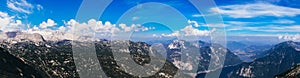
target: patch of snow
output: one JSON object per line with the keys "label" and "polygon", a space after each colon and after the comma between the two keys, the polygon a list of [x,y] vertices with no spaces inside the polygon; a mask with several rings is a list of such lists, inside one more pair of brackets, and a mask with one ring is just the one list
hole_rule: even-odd
{"label": "patch of snow", "polygon": [[254,67],[250,66],[247,68],[242,68],[239,73],[240,76],[247,77],[253,77],[253,75],[251,69]]}

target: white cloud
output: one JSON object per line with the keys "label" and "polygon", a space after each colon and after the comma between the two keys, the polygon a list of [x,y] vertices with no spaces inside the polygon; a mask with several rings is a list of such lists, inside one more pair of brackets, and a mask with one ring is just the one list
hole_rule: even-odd
{"label": "white cloud", "polygon": [[204,14],[206,15],[202,14],[194,14],[191,16],[197,18],[200,17],[210,16],[217,15],[217,13],[213,13],[209,14]]}
{"label": "white cloud", "polygon": [[7,3],[7,7],[13,11],[20,12],[21,13],[32,14],[34,10],[36,10],[40,11],[44,9],[42,5],[38,4],[32,4],[25,0],[7,0],[6,5]]}
{"label": "white cloud", "polygon": [[68,26],[73,26],[79,23],[75,20],[73,19],[72,19],[67,22],[64,23]]}
{"label": "white cloud", "polygon": [[[122,24],[118,25],[120,26],[123,31],[124,29],[124,32],[129,32],[133,30],[135,28],[136,28],[137,25],[134,24],[130,26],[126,26],[126,24]],[[139,24],[139,26],[140,26],[140,25]]]}
{"label": "white cloud", "polygon": [[221,27],[226,25],[224,24],[204,24],[202,23],[198,24],[197,21],[187,20],[189,21],[187,21],[189,25],[187,26],[186,26],[178,31],[172,32],[174,33],[167,34],[163,33],[159,35],[155,34],[151,35],[156,38],[167,37],[184,37],[191,36],[189,37],[196,36],[209,36],[210,34],[211,33],[217,30],[214,28],[211,30],[200,30],[196,28],[200,26],[216,27]]}
{"label": "white cloud", "polygon": [[42,5],[38,4],[39,5],[36,5],[38,11],[39,11],[44,9]]}
{"label": "white cloud", "polygon": [[293,25],[289,26],[279,26],[265,27],[263,27],[259,28],[264,30],[260,30],[262,31],[269,32],[295,32],[300,33],[299,29],[300,31],[300,25]]}
{"label": "white cloud", "polygon": [[3,31],[9,31],[21,29],[21,26],[25,26],[23,25],[21,20],[15,20],[15,16],[9,16],[8,13],[2,12],[0,10],[0,29]]}
{"label": "white cloud", "polygon": [[300,9],[288,7],[281,6],[265,3],[256,3],[252,4],[245,4],[233,5],[221,6],[217,8],[212,8],[210,9],[214,12],[217,12],[228,16],[234,18],[250,18],[262,16],[268,16],[281,17],[288,16],[292,17],[300,14]]}
{"label": "white cloud", "polygon": [[153,37],[156,38],[160,38],[162,37],[156,34],[152,34]]}
{"label": "white cloud", "polygon": [[189,25],[196,27],[204,26],[205,27],[222,27],[231,26],[229,24],[217,23],[212,24],[200,23],[196,22],[198,21],[189,20],[187,21]]}
{"label": "white cloud", "polygon": [[180,30],[184,33],[184,36],[207,36],[211,33],[210,32],[209,30],[200,30],[196,29],[191,26],[187,26],[184,28]]}
{"label": "white cloud", "polygon": [[285,24],[292,24],[296,22],[292,20],[282,19],[281,20],[277,20],[273,21],[274,23]]}
{"label": "white cloud", "polygon": [[228,24],[224,24],[218,23],[220,24],[217,23],[215,24],[205,24],[205,26],[212,27],[223,27],[221,28],[226,27],[231,25]]}
{"label": "white cloud", "polygon": [[33,33],[38,33],[44,35],[46,40],[60,40],[64,39],[77,40],[99,40],[99,38],[106,38],[117,37],[120,33],[124,33],[133,31],[137,32],[142,31],[146,31],[151,30],[156,28],[152,27],[146,27],[142,26],[139,24],[133,24],[129,26],[126,26],[126,24],[120,24],[118,25],[110,23],[112,22],[106,21],[107,22],[98,21],[94,19],[90,19],[89,21],[80,23],[73,19],[69,20],[70,21],[64,22],[66,26],[61,26],[56,29],[50,28],[47,27],[52,26],[58,25],[53,21],[54,20],[48,19],[46,23],[45,21],[41,23],[39,28],[35,27],[27,31]]}
{"label": "white cloud", "polygon": [[273,33],[275,32],[279,33],[288,32],[300,33],[300,25],[295,25],[283,26],[273,25],[269,25],[267,26],[239,26],[231,28],[227,28],[227,31],[244,30],[242,31],[256,31],[265,32],[269,32]]}
{"label": "white cloud", "polygon": [[165,37],[176,37],[180,36],[180,35],[179,31],[176,31],[170,34],[163,34],[160,36]]}
{"label": "white cloud", "polygon": [[156,28],[154,27],[146,27],[142,26],[139,24],[133,24],[130,26],[126,26],[126,24],[119,24],[119,26],[121,29],[122,30],[124,31],[122,32],[127,32],[136,31],[134,32],[143,31],[153,30]]}
{"label": "white cloud", "polygon": [[157,38],[166,37],[176,37],[191,36],[189,37],[196,36],[209,36],[211,32],[217,31],[215,30],[217,29],[207,30],[201,30],[197,29],[190,25],[188,26],[187,26],[179,31],[176,31],[170,34],[164,34],[164,33],[160,35],[154,34],[152,36]]}
{"label": "white cloud", "polygon": [[139,17],[135,16],[133,17],[132,18],[133,22],[134,21],[139,19]]}
{"label": "white cloud", "polygon": [[288,1],[286,0],[256,0],[254,1],[263,2],[276,3],[278,3],[282,1]]}
{"label": "white cloud", "polygon": [[253,24],[255,22],[247,22],[235,21],[228,21],[228,24],[235,25],[242,25]]}
{"label": "white cloud", "polygon": [[203,15],[201,14],[193,14],[192,17],[203,17]]}
{"label": "white cloud", "polygon": [[35,26],[31,29],[35,30],[39,30],[40,29],[36,26]]}
{"label": "white cloud", "polygon": [[7,0],[7,7],[15,11],[25,13],[30,14],[33,12],[31,12],[34,7],[33,5],[29,3],[25,0]]}
{"label": "white cloud", "polygon": [[62,26],[61,25],[58,29],[58,31],[64,32],[65,30],[66,32],[66,27]]}
{"label": "white cloud", "polygon": [[200,26],[196,21],[188,20],[188,22],[191,26],[192,25],[196,27],[199,27]]}
{"label": "white cloud", "polygon": [[[270,32],[300,32],[300,31],[298,31],[299,29],[299,25],[293,25],[297,22],[293,20],[283,19],[279,19],[281,20],[275,20],[259,22],[249,22],[233,21],[227,21],[225,25],[227,31],[235,31],[240,30],[251,31],[255,31]],[[284,24],[286,25],[281,25]]]}
{"label": "white cloud", "polygon": [[54,23],[56,22],[51,19],[49,19],[45,22],[44,20],[39,26],[40,28],[44,28],[51,27],[57,25],[57,23]]}

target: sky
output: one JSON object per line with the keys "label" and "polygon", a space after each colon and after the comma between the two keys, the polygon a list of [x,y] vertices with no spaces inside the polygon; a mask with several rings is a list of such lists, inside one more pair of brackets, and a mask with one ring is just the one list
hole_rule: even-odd
{"label": "sky", "polygon": [[[211,33],[215,32],[214,26],[224,28],[227,36],[253,36],[257,36],[272,37],[283,40],[300,40],[300,9],[299,0],[216,0],[214,1],[217,6],[207,6],[203,5],[204,9],[209,14],[201,14],[189,0],[114,0],[109,4],[98,18],[93,18],[87,17],[86,20],[79,20],[76,18],[82,5],[83,0],[0,0],[0,29],[3,31],[12,31],[19,30],[31,33],[39,33],[51,39],[56,38],[62,39],[63,38],[68,39],[72,36],[76,35],[76,38],[91,36],[98,38],[105,38],[128,39],[132,38],[141,39],[154,39],[180,37],[185,38],[210,36]],[[203,17],[215,16],[219,15],[222,17],[221,23],[216,23],[208,24]],[[86,10],[85,14],[92,14],[89,12],[94,12],[93,9],[100,8],[93,4],[104,4],[102,3],[91,3],[92,8]],[[99,14],[95,12],[94,14]]]}

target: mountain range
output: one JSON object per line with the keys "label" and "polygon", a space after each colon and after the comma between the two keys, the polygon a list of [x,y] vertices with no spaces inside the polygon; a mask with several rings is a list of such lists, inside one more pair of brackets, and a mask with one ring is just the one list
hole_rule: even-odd
{"label": "mountain range", "polygon": [[[208,73],[213,73],[217,70],[222,69],[221,75],[220,77],[228,78],[261,77],[271,78],[275,76],[287,76],[281,74],[291,74],[288,72],[296,72],[292,67],[300,63],[299,50],[300,52],[300,43],[298,42],[289,41],[280,43],[268,49],[265,49],[271,46],[264,46],[261,48],[250,46],[236,42],[230,43],[228,49],[220,45],[202,41],[189,41],[173,39],[174,40],[145,42],[135,42],[127,40],[110,40],[100,39],[97,41],[91,41],[95,46],[95,52],[101,68],[95,68],[91,70],[103,70],[108,77],[125,77],[136,78],[141,77],[126,72],[137,70],[139,69],[131,69],[126,66],[130,64],[129,62],[122,62],[123,59],[132,59],[137,64],[141,66],[147,66],[152,61],[156,60],[161,61],[158,63],[163,63],[163,67],[158,70],[156,66],[150,67],[150,69],[140,70],[143,71],[149,71],[154,70],[159,71],[148,77],[153,78],[184,77],[197,77],[202,78]],[[42,35],[36,34],[29,34],[22,32],[7,32],[4,34],[7,38],[1,40],[0,45],[1,59],[0,61],[5,67],[0,68],[0,77],[41,77],[45,78],[52,77],[80,77],[79,75],[80,67],[76,67],[73,50],[75,45],[78,48],[87,46],[85,42],[66,40],[52,40],[54,41],[45,40]],[[237,53],[229,50],[237,50],[239,49],[249,52],[248,54],[254,53],[252,62],[243,62]],[[116,53],[130,54],[130,57],[122,57],[118,61],[114,55]],[[166,55],[159,50],[153,50],[153,47],[157,42],[161,43],[156,47],[165,49]],[[88,63],[87,57],[78,63],[88,66],[94,66]],[[220,55],[224,54],[225,53],[224,65],[220,63],[221,59]],[[156,58],[151,58],[151,55],[156,53],[162,54],[154,57]],[[215,68],[209,70],[209,65],[218,66]],[[129,47],[124,49],[120,48],[111,48],[112,46],[117,47]],[[261,53],[255,53],[259,52],[253,49],[264,49],[259,51]],[[79,52],[79,55],[83,55],[87,52]],[[215,58],[219,60],[211,60],[211,58]],[[165,60],[158,58],[166,58]]]}
{"label": "mountain range", "polygon": [[[270,49],[268,50],[268,54],[265,56],[261,58],[257,59],[252,62],[248,62],[240,64],[235,66],[227,67],[223,68],[223,70],[221,74],[222,77],[229,78],[233,78],[231,77],[238,78],[250,77],[265,78],[271,78],[278,74],[282,73],[288,70],[292,67],[300,63],[299,57],[300,55],[299,51],[299,46],[300,46],[299,42],[287,41],[288,42],[283,42],[274,46]],[[206,74],[205,73],[203,74],[198,74],[198,78]]]}
{"label": "mountain range", "polygon": [[[33,73],[35,77],[41,78],[42,77],[46,78],[51,77],[80,77],[78,71],[84,71],[80,67],[76,67],[75,62],[74,53],[72,49],[74,47],[79,48],[89,46],[84,42],[74,41],[68,40],[48,41],[44,39],[41,35],[37,34],[28,34],[21,32],[8,32],[5,34],[9,37],[7,39],[3,39],[0,43],[0,47],[2,47],[1,51],[7,51],[7,54],[11,54],[11,58],[16,58],[18,61],[15,63],[25,63],[23,64],[17,64],[24,67],[29,66],[26,68],[33,67],[29,70],[42,71],[38,72],[37,76]],[[107,77],[126,77],[135,78],[141,76],[135,76],[126,72],[127,71],[133,71],[133,69],[125,70],[121,69],[120,65],[125,65],[126,67],[126,62],[122,63],[118,62],[118,65],[112,54],[122,52],[123,53],[131,55],[131,57],[122,57],[125,59],[132,59],[138,64],[142,66],[146,65],[152,60],[157,60],[154,58],[150,59],[149,54],[153,52],[148,44],[141,42],[123,41],[110,41],[101,39],[101,41],[93,42],[95,46],[95,50],[97,58],[102,68],[92,68],[96,70],[101,70],[103,69]],[[170,62],[165,60],[157,59],[163,64],[163,68],[157,69],[159,67],[154,67],[150,68],[158,71],[149,77],[151,78],[164,77],[171,77],[175,76],[180,77],[192,77],[178,71],[178,69]],[[118,45],[119,42],[122,42],[129,45],[119,45],[122,46],[128,46],[127,50],[121,49],[117,49],[115,53],[112,49],[111,46]],[[0,76],[7,77],[5,76],[12,77],[28,77],[27,72],[23,75],[19,75],[19,72],[12,72],[17,75],[10,76],[7,72]],[[84,66],[94,66],[90,63],[88,63],[90,58],[84,58],[76,64],[84,64]],[[9,63],[0,63],[5,65],[10,66],[16,65]],[[77,55],[84,55],[90,52],[81,52]],[[6,59],[11,59],[4,56],[2,57]],[[28,74],[32,74],[29,71]],[[2,70],[7,70],[6,68]]]}

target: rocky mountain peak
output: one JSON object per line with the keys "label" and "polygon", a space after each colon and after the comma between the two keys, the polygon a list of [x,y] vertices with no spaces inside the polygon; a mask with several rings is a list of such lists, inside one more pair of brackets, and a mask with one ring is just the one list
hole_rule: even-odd
{"label": "rocky mountain peak", "polygon": [[175,49],[179,50],[183,48],[187,48],[184,46],[185,41],[181,40],[173,40],[173,42],[168,45],[168,48],[171,49]]}
{"label": "rocky mountain peak", "polygon": [[44,42],[45,40],[43,36],[39,34],[35,33],[32,34],[20,32],[21,31],[13,31],[11,32],[6,32],[7,39],[10,41],[17,41],[18,42],[23,41],[27,41],[40,42]]}

